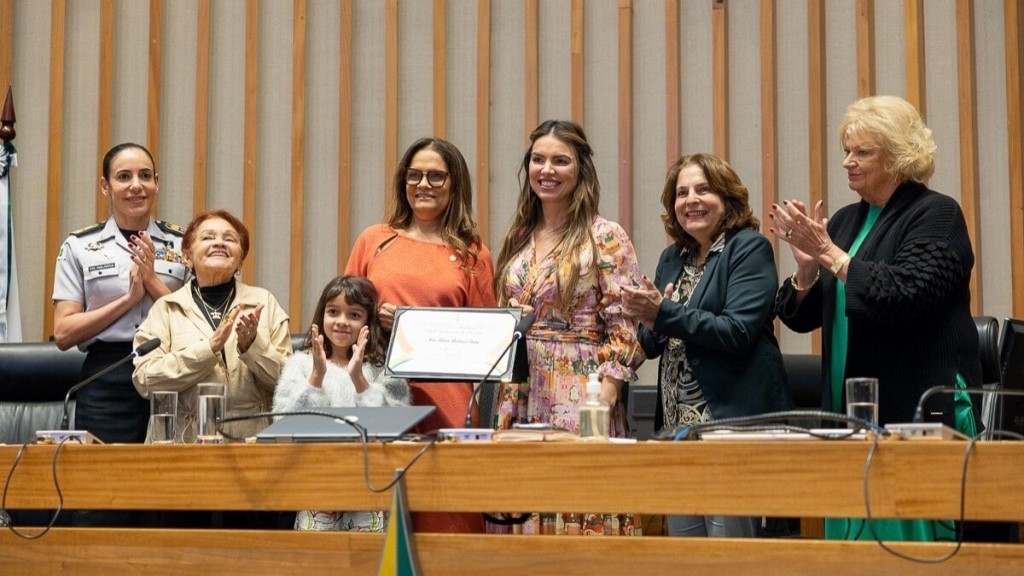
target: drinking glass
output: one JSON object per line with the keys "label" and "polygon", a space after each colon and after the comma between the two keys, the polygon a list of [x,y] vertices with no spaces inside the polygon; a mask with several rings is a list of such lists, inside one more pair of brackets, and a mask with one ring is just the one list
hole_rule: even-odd
{"label": "drinking glass", "polygon": [[216,394],[205,394],[198,397],[198,427],[197,442],[201,444],[217,444],[223,442],[223,438],[217,427],[220,420],[224,417],[226,405],[226,396]]}
{"label": "drinking glass", "polygon": [[[873,424],[878,424],[878,380],[874,378],[864,378],[848,378],[845,382],[847,416],[867,421]],[[852,428],[857,426],[851,423],[847,425]]]}
{"label": "drinking glass", "polygon": [[176,436],[176,429],[175,422],[177,410],[178,393],[173,391],[157,391],[150,394],[151,407],[150,426],[150,439],[152,444],[174,444]]}

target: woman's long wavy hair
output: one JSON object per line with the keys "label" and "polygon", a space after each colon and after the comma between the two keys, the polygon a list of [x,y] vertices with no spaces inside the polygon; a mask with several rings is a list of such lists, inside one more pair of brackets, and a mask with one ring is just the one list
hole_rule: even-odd
{"label": "woman's long wavy hair", "polygon": [[[327,304],[341,294],[348,304],[362,307],[367,314],[368,340],[364,355],[365,361],[379,367],[384,365],[386,350],[386,339],[378,315],[378,295],[375,287],[369,279],[361,276],[344,275],[333,278],[324,288],[313,315],[312,324],[316,324],[324,336],[325,355],[329,358],[333,355],[333,345],[330,340],[324,333],[324,319]],[[309,350],[312,346],[311,332],[308,330],[300,350]]]}
{"label": "woman's long wavy hair", "polygon": [[723,232],[745,229],[759,230],[760,224],[749,204],[749,192],[735,171],[726,161],[715,155],[706,153],[698,153],[681,157],[669,168],[661,196],[661,200],[664,211],[661,216],[666,233],[681,250],[694,251],[699,248],[699,243],[682,228],[675,213],[676,190],[679,174],[686,167],[692,165],[699,167],[703,172],[712,193],[720,197],[724,206],[724,216],[711,236],[712,242]]}
{"label": "woman's long wavy hair", "polygon": [[589,273],[596,273],[598,250],[591,232],[593,222],[598,213],[600,198],[600,185],[593,161],[593,151],[582,128],[574,122],[562,120],[546,120],[530,134],[530,146],[524,155],[519,169],[520,189],[516,213],[503,241],[497,260],[494,283],[495,291],[500,305],[508,304],[508,296],[505,289],[505,282],[512,259],[527,246],[541,219],[541,202],[531,188],[529,170],[534,145],[541,137],[552,136],[572,149],[578,167],[577,184],[572,193],[565,224],[553,254],[560,270],[569,263],[569,272],[566,277],[556,276],[561,308],[564,314],[569,315],[575,291],[581,277],[580,249],[589,244],[591,248],[592,260]]}
{"label": "woman's long wavy hair", "polygon": [[422,150],[429,149],[439,154],[445,163],[449,174],[450,188],[450,201],[444,214],[441,235],[442,239],[456,250],[466,268],[471,269],[475,266],[479,253],[481,241],[472,208],[472,184],[467,163],[457,147],[444,139],[432,137],[426,137],[417,140],[406,150],[395,172],[393,179],[393,195],[395,201],[387,218],[387,223],[396,229],[405,230],[413,223],[414,214],[407,196],[406,172],[416,154]]}

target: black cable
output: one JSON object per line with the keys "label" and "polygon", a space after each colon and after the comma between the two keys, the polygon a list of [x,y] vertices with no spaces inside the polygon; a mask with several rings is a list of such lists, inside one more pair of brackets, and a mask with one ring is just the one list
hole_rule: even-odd
{"label": "black cable", "polygon": [[874,529],[874,521],[871,515],[869,481],[871,464],[878,444],[878,437],[874,438],[866,460],[863,484],[866,517],[865,521],[872,537],[881,548],[891,554],[902,559],[927,564],[936,564],[944,562],[956,556],[963,545],[963,527],[965,512],[966,478],[970,455],[976,442],[984,433],[973,436],[968,442],[965,452],[962,466],[959,503],[960,507],[959,518],[957,526],[956,544],[953,550],[942,556],[930,558],[917,557],[897,551],[889,546],[879,537]]}
{"label": "black cable", "polygon": [[359,434],[363,455],[363,461],[364,479],[367,489],[375,493],[384,492],[392,488],[423,455],[436,444],[436,437],[429,438],[429,442],[415,454],[406,465],[398,469],[399,471],[386,486],[378,488],[372,483],[369,473],[369,441],[366,428],[354,421],[330,412],[315,410],[297,410],[295,411],[261,412],[245,415],[239,415],[222,418],[217,421],[217,429],[223,435],[221,424],[229,422],[272,417],[306,415],[330,418],[344,423],[355,429]]}
{"label": "black cable", "polygon": [[[53,482],[58,498],[58,505],[49,522],[42,531],[34,535],[27,534],[20,531],[13,525],[13,519],[7,527],[14,534],[26,540],[32,540],[40,538],[49,532],[56,522],[63,509],[64,501],[57,474],[57,460],[62,447],[69,438],[65,437],[57,444],[51,464]],[[4,484],[2,498],[0,502],[0,510],[6,510],[7,494],[14,473],[29,443],[28,440],[21,445]]]}
{"label": "black cable", "polygon": [[871,422],[832,412],[815,410],[791,410],[715,420],[690,424],[660,431],[654,435],[653,439],[678,441],[690,436],[690,434],[721,428],[725,426],[745,426],[793,418],[814,418],[852,425],[852,431],[867,430],[883,436],[890,436],[891,432]]}

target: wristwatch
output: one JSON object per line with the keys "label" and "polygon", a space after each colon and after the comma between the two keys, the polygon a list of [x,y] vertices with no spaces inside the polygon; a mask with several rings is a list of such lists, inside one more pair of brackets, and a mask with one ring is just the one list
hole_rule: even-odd
{"label": "wristwatch", "polygon": [[843,266],[851,260],[851,258],[848,254],[844,253],[837,259],[833,263],[830,268],[830,272],[835,276],[837,276],[841,270]]}

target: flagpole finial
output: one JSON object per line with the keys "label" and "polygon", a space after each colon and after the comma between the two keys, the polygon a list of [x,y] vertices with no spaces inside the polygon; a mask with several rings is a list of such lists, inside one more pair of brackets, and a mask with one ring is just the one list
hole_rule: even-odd
{"label": "flagpole finial", "polygon": [[10,85],[8,90],[0,117],[0,140],[6,142],[14,139],[16,135],[16,130],[14,125],[16,121],[15,117],[13,97],[13,91]]}

